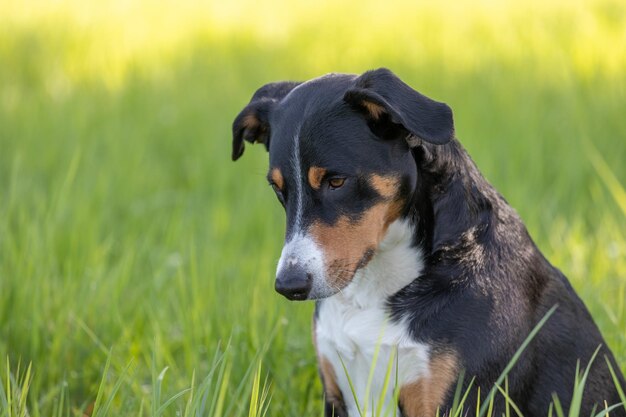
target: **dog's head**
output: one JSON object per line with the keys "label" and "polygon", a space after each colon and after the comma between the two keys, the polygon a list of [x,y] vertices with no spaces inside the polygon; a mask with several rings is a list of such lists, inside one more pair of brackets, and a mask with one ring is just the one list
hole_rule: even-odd
{"label": "dog's head", "polygon": [[254,94],[251,101],[236,118],[233,125],[233,161],[244,153],[244,141],[263,143],[269,152],[268,180],[286,212],[287,220],[285,243],[277,268],[276,290],[291,300],[324,298],[334,294],[350,283],[357,270],[366,266],[375,253],[390,224],[407,216],[418,177],[418,171],[411,149],[423,141],[434,144],[445,144],[454,137],[452,113],[448,106],[425,97],[403,82],[389,70],[380,69],[360,75],[332,74],[303,83],[281,82],[265,85]]}

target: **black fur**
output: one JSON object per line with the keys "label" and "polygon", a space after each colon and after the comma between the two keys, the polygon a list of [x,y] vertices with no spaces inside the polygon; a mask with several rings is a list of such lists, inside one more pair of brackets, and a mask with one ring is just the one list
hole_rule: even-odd
{"label": "black fur", "polygon": [[[332,225],[341,214],[357,220],[361,213],[377,201],[377,195],[362,179],[368,173],[393,174],[401,179],[400,193],[405,203],[402,214],[416,225],[414,240],[426,253],[426,267],[413,282],[386,301],[392,320],[408,320],[412,337],[437,349],[450,349],[458,353],[468,381],[475,378],[466,409],[475,410],[477,387],[481,388],[481,402],[517,349],[533,328],[554,305],[559,307],[523,354],[508,377],[509,394],[526,416],[546,416],[554,392],[568,413],[578,359],[582,370],[597,348],[601,346],[588,379],[583,399],[582,416],[620,401],[606,365],[605,357],[618,373],[622,387],[626,387],[616,362],[588,311],[563,274],[548,262],[534,244],[518,215],[482,176],[455,136],[450,107],[417,93],[388,70],[381,69],[358,76],[334,74],[305,83],[275,83],[261,88],[233,124],[233,160],[243,154],[243,140],[264,142],[270,153],[270,165],[290,173],[294,134],[301,136],[303,165],[328,167],[330,176],[337,172],[348,178],[345,186],[331,197],[324,191],[307,190],[304,203],[304,222],[320,221]],[[287,212],[287,236],[291,235],[295,208],[293,175],[285,175],[286,185],[280,196]],[[246,132],[242,119],[251,113],[260,121],[258,130]],[[382,114],[370,115],[364,101],[383,108]],[[610,416],[626,416],[625,407],[613,411]],[[451,406],[453,393],[450,389],[443,412]],[[498,400],[494,415],[500,415],[504,405]],[[335,404],[341,416],[346,412]],[[327,413],[334,406],[327,402]]]}
{"label": "black fur", "polygon": [[[605,399],[610,405],[620,402],[605,362],[606,355],[615,370],[619,368],[586,308],[562,273],[548,262],[536,247],[517,214],[480,174],[472,160],[456,140],[444,146],[424,146],[414,151],[420,175],[413,215],[418,226],[417,236],[427,250],[427,267],[419,278],[388,300],[389,309],[394,319],[408,318],[415,338],[435,346],[451,346],[461,353],[467,377],[476,377],[473,391],[468,397],[470,409],[474,409],[477,397],[476,388],[480,386],[484,397],[514,353],[534,327],[555,304],[559,307],[523,354],[508,378],[509,393],[525,416],[547,416],[552,393],[556,393],[567,414],[572,395],[576,366],[580,358],[582,370],[597,348],[602,346],[592,368],[586,388],[581,415],[588,416],[593,407],[603,409]],[[614,411],[611,415],[625,415],[623,409]],[[496,401],[496,410],[501,411],[503,406]]]}

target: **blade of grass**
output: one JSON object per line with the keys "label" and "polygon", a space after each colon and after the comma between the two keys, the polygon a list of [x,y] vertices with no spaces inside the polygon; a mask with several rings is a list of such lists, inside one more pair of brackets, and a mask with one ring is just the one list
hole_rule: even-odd
{"label": "blade of grass", "polygon": [[18,401],[19,412],[18,417],[24,417],[28,415],[26,403],[31,382],[32,378],[32,361],[28,366],[25,374],[21,377],[17,376],[21,379],[19,386],[19,403]]}
{"label": "blade of grass", "polygon": [[395,374],[394,383],[393,404],[394,406],[392,407],[393,411],[393,417],[397,417],[398,410],[399,396],[400,389],[398,381],[399,375],[399,354],[396,354],[395,363]]}
{"label": "blade of grass", "polygon": [[191,388],[187,388],[175,394],[166,401],[158,408],[156,416],[161,416],[167,408],[179,398],[191,391]]}
{"label": "blade of grass", "polygon": [[582,400],[585,386],[591,367],[601,347],[602,346],[598,346],[589,361],[583,374],[584,375],[579,375],[579,366],[577,365],[573,396],[570,405],[568,416],[571,417],[579,417],[582,404]]}
{"label": "blade of grass", "polygon": [[464,379],[465,375],[465,370],[462,370],[460,374],[457,382],[457,386],[454,393],[452,407],[450,412],[452,415],[456,415],[458,410],[460,406],[461,393]]}
{"label": "blade of grass", "polygon": [[508,387],[504,386],[507,387],[503,390],[501,387],[497,387],[501,394],[505,397],[506,407],[506,416],[509,417],[510,415],[510,407],[514,410],[518,417],[523,417],[523,415],[520,409],[510,397],[508,393]]}
{"label": "blade of grass", "polygon": [[[240,398],[254,368],[254,364],[261,360],[266,353],[271,343],[274,339],[281,324],[280,320],[278,321],[269,335],[267,340],[265,344],[255,354],[238,386],[233,394],[233,398]],[[241,406],[242,402],[238,401],[232,401],[226,410],[224,414],[229,416],[232,415],[232,411],[235,406]]]}
{"label": "blade of grass", "polygon": [[[504,392],[505,402],[505,415],[506,417],[510,417],[510,410],[511,408],[508,400],[509,398],[508,391],[509,393],[508,386],[508,375],[505,379],[505,388]],[[501,390],[501,387],[496,387],[500,390]]]}
{"label": "blade of grass", "polygon": [[190,394],[185,406],[184,416],[187,417],[189,416],[189,411],[191,407],[195,402],[196,396],[195,394],[197,389],[196,386],[196,375],[195,368],[192,372],[192,375],[190,387]]}
{"label": "blade of grass", "polygon": [[463,396],[458,404],[458,408],[455,413],[453,417],[457,417],[461,415],[464,407],[465,401],[466,401],[475,380],[475,378],[472,378]]}
{"label": "blade of grass", "polygon": [[153,361],[153,382],[152,387],[153,391],[152,412],[152,416],[155,417],[159,415],[158,410],[161,403],[162,383],[166,373],[169,368],[167,366],[160,372],[158,376],[155,377],[155,367],[156,365]]}
{"label": "blade of grass", "polygon": [[604,159],[590,141],[586,140],[585,142],[589,158],[596,172],[625,216],[626,216],[626,191]]}
{"label": "blade of grass", "polygon": [[253,378],[253,386],[251,391],[250,402],[248,417],[263,417],[266,415],[269,403],[269,386],[268,388],[267,377],[261,387],[261,377],[262,365],[260,360],[257,369]]}
{"label": "blade of grass", "polygon": [[[215,414],[211,413],[210,415],[214,415],[221,416],[223,408],[229,381],[232,367],[232,363],[227,363],[218,377],[218,382],[221,381],[216,403],[215,404]],[[213,411],[213,407],[211,407],[211,411]]]}
{"label": "blade of grass", "polygon": [[139,411],[138,412],[137,417],[143,417],[144,415],[143,408],[144,410],[144,400],[142,399],[140,403]]}
{"label": "blade of grass", "polygon": [[102,371],[102,376],[94,404],[93,410],[95,411],[98,410],[104,394],[104,389],[109,370],[110,365],[111,363],[112,349],[110,349],[107,354],[107,356],[103,372]]}
{"label": "blade of grass", "polygon": [[8,404],[6,396],[5,391],[4,385],[2,381],[2,378],[0,378],[0,417],[7,417],[9,408],[8,409]]}
{"label": "blade of grass", "polygon": [[489,404],[488,408],[487,415],[486,417],[492,417],[493,415],[493,409],[495,400],[495,396],[492,396],[488,404]]}
{"label": "blade of grass", "polygon": [[250,397],[249,413],[248,416],[251,417],[257,417],[259,413],[258,412],[260,386],[261,368],[261,364],[259,361],[257,368],[253,377],[253,384]]}
{"label": "blade of grass", "polygon": [[[519,358],[528,345],[551,316],[556,310],[558,306],[556,305],[551,308],[537,324],[526,338],[522,344],[515,353],[494,385],[494,386],[490,391],[487,398],[491,399],[495,394],[497,386],[501,385],[504,380]],[[487,407],[485,403],[481,409],[478,417],[483,417]]]}
{"label": "blade of grass", "polygon": [[104,417],[108,415],[110,408],[115,397],[117,393],[121,387],[125,379],[132,364],[130,362],[122,373],[121,373],[108,396],[108,398],[101,409],[94,407],[92,416],[96,417]]}
{"label": "blade of grass", "polygon": [[[0,411],[1,409],[0,417],[8,417],[9,415],[9,403],[7,398],[7,394],[10,398],[10,392],[9,394],[7,390],[6,392],[1,376],[0,379],[0,407],[1,405]],[[9,372],[9,368],[7,366],[7,373]],[[7,359],[7,365],[8,363],[8,357]],[[7,389],[11,387],[7,386]],[[8,378],[7,376],[7,380],[8,382]]]}
{"label": "blade of grass", "polygon": [[[382,327],[375,347],[370,367],[364,396],[363,400],[364,404],[363,410],[363,414],[367,415],[368,405],[370,398],[372,384],[377,363],[381,348],[383,338],[386,326],[386,322]],[[374,409],[374,405],[372,403],[372,409]],[[373,401],[373,398],[370,399]]]}
{"label": "blade of grass", "polygon": [[560,401],[555,392],[553,395],[553,402],[555,411],[557,415],[557,417],[564,417],[564,412]]}
{"label": "blade of grass", "polygon": [[7,389],[6,387],[7,398],[6,405],[7,415],[10,416],[12,412],[12,388],[10,370],[10,362],[8,356],[6,359],[6,381]]}
{"label": "blade of grass", "polygon": [[[190,416],[193,411],[197,415],[206,415],[205,411],[209,394],[213,385],[213,380],[216,372],[218,373],[216,383],[217,390],[221,389],[218,385],[222,379],[225,366],[227,362],[226,357],[226,353],[230,344],[230,339],[227,344],[224,352],[221,351],[219,343],[211,362],[210,370],[199,386],[196,394],[189,410],[186,410],[185,416]],[[208,415],[216,415],[215,412],[216,403],[219,402],[219,395],[211,395],[211,402]],[[221,409],[220,409],[217,415],[221,415]]]}
{"label": "blade of grass", "polygon": [[615,386],[619,396],[622,404],[626,412],[626,396],[621,386],[621,384],[616,374],[610,361],[606,355],[605,356],[605,360],[607,363],[612,379],[613,382]]}
{"label": "blade of grass", "polygon": [[363,417],[363,413],[360,407],[356,392],[354,386],[344,362],[343,359],[339,353],[338,351],[337,354],[339,358],[345,375],[346,375],[351,392],[352,395],[355,401],[355,402],[359,416]]}
{"label": "blade of grass", "polygon": [[612,411],[624,405],[624,403],[618,403],[611,406],[606,407],[606,408],[596,415],[593,417],[602,417],[606,416]]}
{"label": "blade of grass", "polygon": [[[65,404],[65,400],[67,387],[67,383],[65,381],[65,377],[61,385],[61,389],[60,389],[58,402],[57,404],[55,416],[58,417],[62,417],[64,413],[63,412]],[[67,414],[69,415],[69,411]]]}
{"label": "blade of grass", "polygon": [[261,412],[260,417],[265,417],[269,408],[269,405],[271,401],[270,390],[269,376],[267,374],[263,385],[260,407]]}
{"label": "blade of grass", "polygon": [[384,401],[386,394],[387,390],[388,390],[394,363],[395,363],[395,358],[397,354],[397,347],[393,346],[388,362],[382,389],[379,395],[378,404],[376,411],[375,416],[381,416],[382,410],[383,412]]}

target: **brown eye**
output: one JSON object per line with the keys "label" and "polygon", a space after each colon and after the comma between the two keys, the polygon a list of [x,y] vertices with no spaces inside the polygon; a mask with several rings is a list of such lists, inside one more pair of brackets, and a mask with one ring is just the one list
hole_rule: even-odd
{"label": "brown eye", "polygon": [[335,189],[339,188],[344,185],[345,181],[345,178],[332,178],[328,181],[330,189]]}

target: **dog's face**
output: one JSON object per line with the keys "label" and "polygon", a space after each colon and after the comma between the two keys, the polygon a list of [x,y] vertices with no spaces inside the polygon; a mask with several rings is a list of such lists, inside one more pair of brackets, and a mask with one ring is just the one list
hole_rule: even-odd
{"label": "dog's face", "polygon": [[434,143],[445,143],[453,137],[452,117],[449,108],[417,93],[387,70],[376,70],[360,76],[333,74],[304,83],[277,83],[266,85],[256,92],[251,102],[238,116],[233,126],[233,160],[243,153],[243,140],[264,143],[269,151],[268,180],[285,210],[287,219],[285,243],[277,268],[276,290],[290,299],[296,300],[324,298],[334,294],[349,284],[357,271],[369,263],[391,223],[405,216],[418,180],[418,170],[410,148],[423,140]]}

